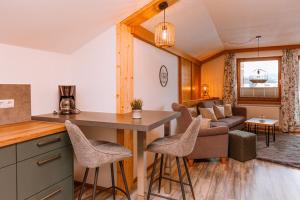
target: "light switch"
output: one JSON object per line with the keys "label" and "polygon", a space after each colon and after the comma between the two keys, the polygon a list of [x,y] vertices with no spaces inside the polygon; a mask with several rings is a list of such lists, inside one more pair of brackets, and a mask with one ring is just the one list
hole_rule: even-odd
{"label": "light switch", "polygon": [[0,109],[3,108],[13,108],[14,106],[14,99],[3,99],[5,100],[0,100]]}

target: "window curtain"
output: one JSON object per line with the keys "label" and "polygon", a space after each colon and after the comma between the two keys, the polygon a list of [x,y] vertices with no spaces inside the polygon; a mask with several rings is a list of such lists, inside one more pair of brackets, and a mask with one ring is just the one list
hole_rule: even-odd
{"label": "window curtain", "polygon": [[224,90],[223,99],[224,103],[229,104],[235,105],[237,100],[237,95],[236,97],[237,92],[236,89],[237,91],[236,82],[237,84],[236,75],[236,63],[235,54],[231,53],[225,55],[224,76]]}
{"label": "window curtain", "polygon": [[300,114],[299,109],[299,90],[298,86],[299,82],[299,74],[298,51],[295,49],[284,49],[283,52],[281,72],[281,103],[280,124],[282,132],[291,132],[295,131],[297,123],[299,123]]}

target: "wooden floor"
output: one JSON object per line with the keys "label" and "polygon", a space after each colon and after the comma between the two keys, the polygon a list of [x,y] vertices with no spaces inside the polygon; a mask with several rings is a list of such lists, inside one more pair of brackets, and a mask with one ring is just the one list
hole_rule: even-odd
{"label": "wooden floor", "polygon": [[[230,159],[227,164],[221,164],[217,161],[213,162],[205,162],[195,163],[194,165],[190,170],[195,193],[197,200],[295,200],[300,199],[300,170],[266,162],[254,160],[243,163]],[[172,193],[168,196],[178,199],[182,199],[179,185],[173,183],[172,188]],[[97,196],[97,200],[108,199],[113,199],[109,193],[102,193]],[[188,186],[185,187],[188,194],[187,200],[193,199]],[[157,185],[155,185],[153,191],[157,192]],[[91,194],[91,188],[86,193],[87,195]],[[157,197],[152,197],[153,200],[162,199]],[[119,197],[116,199],[127,199],[125,198]],[[134,191],[131,196],[134,197]]]}

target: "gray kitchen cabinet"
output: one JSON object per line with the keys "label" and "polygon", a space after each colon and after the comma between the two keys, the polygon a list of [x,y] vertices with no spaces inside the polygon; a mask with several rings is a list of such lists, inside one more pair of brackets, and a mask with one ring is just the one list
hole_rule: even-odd
{"label": "gray kitchen cabinet", "polygon": [[71,144],[70,140],[67,133],[65,132],[47,136],[35,139],[25,142],[17,144],[17,160],[18,162],[38,155],[49,152],[49,151],[63,147]]}
{"label": "gray kitchen cabinet", "polygon": [[0,199],[7,200],[15,200],[17,199],[16,186],[16,164],[12,164],[14,165],[7,166],[5,167],[0,169]]}
{"label": "gray kitchen cabinet", "polygon": [[17,163],[18,187],[18,199],[25,199],[47,188],[48,187],[57,183],[68,177],[72,176],[73,170],[73,166],[72,162],[73,154],[71,146],[68,146],[63,148],[57,149],[35,157],[25,160],[21,162]]}
{"label": "gray kitchen cabinet", "polygon": [[73,199],[73,151],[67,132],[62,132],[52,135],[38,138],[13,145],[0,148],[0,199],[7,200],[30,200],[34,199],[65,200]]}
{"label": "gray kitchen cabinet", "polygon": [[12,146],[8,146],[0,148],[0,168],[2,168],[9,165],[17,163],[16,162],[16,145],[10,145]]}

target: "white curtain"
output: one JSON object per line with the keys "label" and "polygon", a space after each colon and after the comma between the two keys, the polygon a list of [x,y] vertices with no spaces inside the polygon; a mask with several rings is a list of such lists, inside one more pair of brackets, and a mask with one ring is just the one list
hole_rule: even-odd
{"label": "white curtain", "polygon": [[281,72],[281,105],[280,122],[281,130],[284,132],[293,132],[295,131],[300,120],[299,99],[299,72],[298,51],[295,49],[284,49],[283,52]]}

